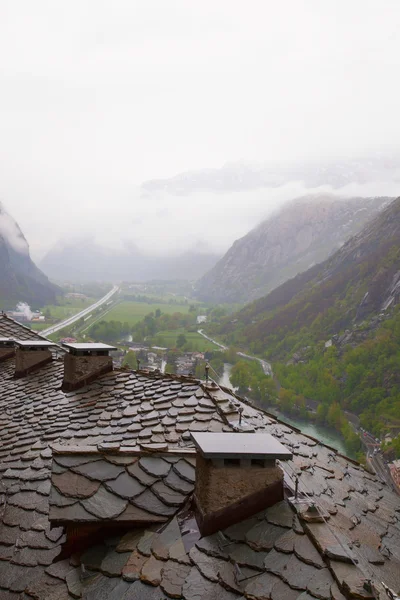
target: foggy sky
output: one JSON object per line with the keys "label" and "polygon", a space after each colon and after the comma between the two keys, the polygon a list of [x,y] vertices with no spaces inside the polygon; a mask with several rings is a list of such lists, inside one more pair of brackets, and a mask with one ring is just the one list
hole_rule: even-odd
{"label": "foggy sky", "polygon": [[400,63],[400,3],[396,0],[334,0],[252,1],[136,0],[48,0],[0,0],[0,198],[26,234],[34,256],[40,257],[56,239],[89,233],[107,240],[131,239],[140,246],[162,252],[203,241],[220,249],[245,232],[287,193],[288,189],[268,193],[201,195],[196,198],[159,198],[144,206],[136,187],[146,179],[171,176],[189,169],[215,167],[240,159],[259,161],[353,156],[400,149],[400,85],[398,79]]}

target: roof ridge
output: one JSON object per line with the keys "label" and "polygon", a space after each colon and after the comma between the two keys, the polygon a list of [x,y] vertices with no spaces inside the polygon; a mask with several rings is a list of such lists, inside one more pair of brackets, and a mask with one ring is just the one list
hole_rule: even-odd
{"label": "roof ridge", "polygon": [[[17,326],[18,326],[23,329],[28,331],[39,338],[41,339],[39,340],[51,341],[51,340],[32,329],[23,324],[18,321],[7,315],[5,311],[1,311],[0,314],[0,318],[2,318],[10,321]],[[63,347],[56,342],[53,343],[60,347],[61,350],[62,348]]]}

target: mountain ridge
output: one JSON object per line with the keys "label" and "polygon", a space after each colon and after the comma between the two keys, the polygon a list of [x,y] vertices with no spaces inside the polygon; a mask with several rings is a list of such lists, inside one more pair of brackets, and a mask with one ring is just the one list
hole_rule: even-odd
{"label": "mountain ridge", "polygon": [[341,248],[325,261],[287,281],[266,296],[246,306],[223,324],[220,329],[230,343],[242,343],[259,351],[268,348],[268,355],[277,358],[286,356],[296,349],[297,345],[320,341],[363,321],[395,307],[400,301],[400,197],[391,203],[356,235],[349,239]]}
{"label": "mountain ridge", "polygon": [[229,162],[218,168],[197,169],[183,172],[171,177],[151,179],[142,183],[141,187],[144,192],[158,192],[162,191],[172,194],[179,195],[188,194],[199,191],[215,191],[223,193],[233,191],[246,191],[271,187],[277,187],[292,181],[303,181],[306,186],[311,188],[323,185],[329,185],[336,189],[352,183],[362,184],[375,181],[399,181],[400,173],[400,157],[382,154],[364,157],[335,160],[286,161],[263,163],[245,161]]}
{"label": "mountain ridge", "polygon": [[19,226],[0,203],[0,306],[3,310],[13,308],[15,304],[22,301],[37,307],[56,302],[56,294],[60,291],[35,264],[30,257],[28,244]]}
{"label": "mountain ridge", "polygon": [[330,194],[302,196],[287,203],[277,212],[265,220],[240,239],[235,241],[229,250],[212,269],[196,282],[195,288],[197,297],[202,300],[216,302],[245,302],[254,300],[265,295],[298,273],[304,271],[325,259],[348,239],[362,228],[364,224],[391,201],[389,197],[353,198],[342,199]]}

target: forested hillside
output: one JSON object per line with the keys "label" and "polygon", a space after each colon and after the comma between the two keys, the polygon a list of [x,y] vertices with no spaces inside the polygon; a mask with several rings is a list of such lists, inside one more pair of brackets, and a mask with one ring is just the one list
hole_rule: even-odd
{"label": "forested hillside", "polygon": [[261,352],[274,359],[282,359],[303,346],[325,339],[396,305],[400,298],[400,198],[395,201],[357,235],[352,238],[328,260],[290,280],[265,297],[246,306],[231,318],[225,320],[217,330],[228,342],[242,344],[256,352]]}
{"label": "forested hillside", "polygon": [[346,409],[358,414],[365,427],[377,433],[398,430],[400,424],[400,197],[329,259],[284,284],[265,297],[247,306],[220,325],[216,331],[226,342],[246,348],[273,361],[275,372],[281,386],[281,398],[289,410],[300,403],[299,398],[318,401],[317,418],[323,422],[334,418],[336,407],[339,420],[342,409]]}

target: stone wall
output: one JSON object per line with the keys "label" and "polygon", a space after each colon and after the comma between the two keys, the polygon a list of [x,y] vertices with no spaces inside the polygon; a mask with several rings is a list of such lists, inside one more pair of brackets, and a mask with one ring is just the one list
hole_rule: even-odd
{"label": "stone wall", "polygon": [[268,494],[268,488],[277,484],[281,484],[283,490],[283,473],[280,468],[272,465],[267,467],[251,466],[224,466],[218,467],[213,464],[211,460],[206,460],[198,452],[196,460],[196,483],[195,492],[197,500],[203,513],[213,513],[232,505],[245,498],[263,490]]}
{"label": "stone wall", "polygon": [[14,356],[15,352],[15,351],[14,347],[4,347],[0,348],[0,362],[2,362]]}
{"label": "stone wall", "polygon": [[52,353],[48,350],[22,350],[18,348],[15,354],[15,377],[21,377],[26,374],[46,364],[52,360]]}
{"label": "stone wall", "polygon": [[98,356],[94,355],[88,356],[78,356],[70,354],[66,354],[64,358],[64,372],[63,389],[68,390],[74,390],[94,380],[100,375],[113,370],[112,356]]}

